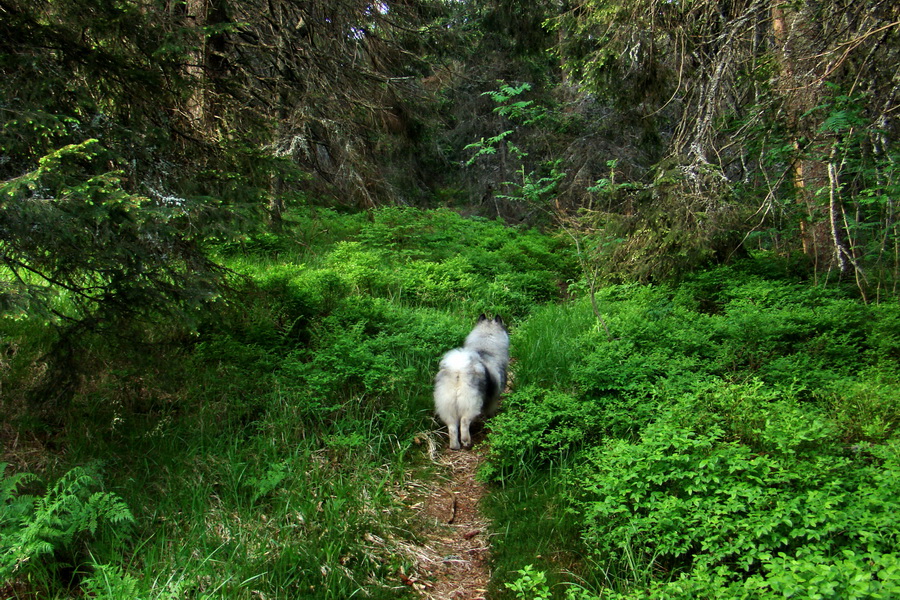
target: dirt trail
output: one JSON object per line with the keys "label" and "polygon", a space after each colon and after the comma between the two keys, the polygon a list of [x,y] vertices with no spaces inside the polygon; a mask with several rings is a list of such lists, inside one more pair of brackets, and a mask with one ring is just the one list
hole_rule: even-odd
{"label": "dirt trail", "polygon": [[415,489],[416,503],[411,506],[420,525],[420,543],[415,547],[416,564],[414,573],[401,575],[406,578],[406,584],[416,588],[426,600],[485,600],[490,579],[490,524],[480,512],[478,504],[486,492],[484,486],[476,480],[475,474],[483,459],[483,434],[473,436],[474,450],[452,451],[447,448],[445,438],[429,439],[431,457],[444,473],[441,478],[431,482],[412,481],[409,486]]}

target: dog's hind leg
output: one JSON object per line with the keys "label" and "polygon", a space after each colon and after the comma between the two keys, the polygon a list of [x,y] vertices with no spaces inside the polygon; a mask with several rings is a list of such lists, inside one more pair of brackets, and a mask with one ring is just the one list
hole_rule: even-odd
{"label": "dog's hind leg", "polygon": [[[459,424],[456,420],[451,422],[447,423],[448,428],[450,449],[455,450],[460,450],[460,429]],[[468,427],[465,427],[465,434],[468,435]]]}
{"label": "dog's hind leg", "polygon": [[470,427],[472,419],[467,416],[465,416],[460,419],[460,436],[463,447],[470,448],[472,444],[470,432]]}

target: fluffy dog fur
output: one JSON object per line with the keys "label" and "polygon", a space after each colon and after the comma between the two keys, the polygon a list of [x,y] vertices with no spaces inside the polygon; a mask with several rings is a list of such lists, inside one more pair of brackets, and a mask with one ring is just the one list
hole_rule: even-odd
{"label": "fluffy dog fur", "polygon": [[509,337],[503,322],[499,317],[489,319],[481,314],[475,327],[466,338],[464,346],[450,351],[442,358],[435,381],[434,397],[437,416],[448,426],[451,449],[460,450],[460,443],[467,448],[471,446],[470,424],[481,416],[491,416],[497,412],[499,397],[506,384],[509,355]]}

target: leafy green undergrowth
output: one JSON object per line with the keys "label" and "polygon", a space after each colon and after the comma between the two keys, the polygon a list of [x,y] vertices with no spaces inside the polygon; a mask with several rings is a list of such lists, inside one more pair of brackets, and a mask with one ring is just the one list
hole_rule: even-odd
{"label": "leafy green undergrowth", "polygon": [[[54,330],[29,320],[3,321],[3,406],[24,436],[43,441],[40,459],[12,452],[0,500],[17,510],[17,521],[4,521],[2,596],[60,598],[83,595],[99,598],[395,598],[413,594],[396,573],[411,570],[410,533],[395,492],[411,471],[422,471],[421,434],[433,431],[431,385],[440,354],[461,343],[480,311],[500,315],[514,323],[547,299],[558,299],[575,262],[559,238],[439,210],[386,209],[353,216],[321,210],[288,214],[282,234],[255,234],[216,249],[225,265],[237,273],[232,290],[189,332],[165,322],[145,331],[137,324],[112,341],[89,333],[73,342],[71,397],[34,398],[46,374],[44,353],[57,341]],[[88,502],[94,493],[109,493],[134,520],[86,514],[70,518],[80,529],[36,546],[5,542],[29,536],[43,513],[41,495],[57,489],[70,502]],[[62,487],[70,468],[91,464],[94,478],[81,491]],[[36,472],[49,483],[43,488],[22,473]],[[64,520],[53,527],[66,533]]]}
{"label": "leafy green undergrowth", "polygon": [[502,315],[512,326],[512,391],[490,426],[490,455],[480,475],[492,486],[484,507],[494,520],[492,598],[782,597],[891,598],[897,584],[897,429],[900,422],[900,309],[895,302],[867,306],[839,287],[821,288],[771,275],[765,258],[695,274],[677,286],[615,285],[597,291],[598,320],[588,299],[564,297],[568,281],[576,279],[572,254],[560,238],[448,212],[392,208],[353,215],[317,210],[289,214],[282,234],[256,234],[216,250],[235,273],[234,289],[189,331],[169,322],[123,328],[115,339],[88,333],[66,340],[68,378],[52,380],[50,358],[61,341],[57,331],[27,317],[2,321],[2,409],[12,417],[0,430],[8,448],[2,486],[5,576],[0,589],[8,597],[187,598],[401,597],[413,593],[396,574],[410,571],[409,532],[394,493],[410,472],[422,471],[421,434],[433,431],[431,383],[440,354],[461,342],[480,311]]}
{"label": "leafy green undergrowth", "polygon": [[[329,311],[336,299],[350,295],[385,299],[394,304],[418,308],[425,307],[466,314],[488,312],[504,315],[509,320],[527,315],[537,304],[558,298],[566,282],[577,276],[576,261],[563,237],[551,236],[533,229],[515,228],[482,218],[464,218],[449,210],[426,211],[392,207],[357,215],[338,215],[320,209],[314,218],[307,214],[295,216],[296,230],[304,233],[298,238],[269,234],[249,238],[243,245],[260,250],[249,257],[233,244],[223,249],[229,265],[239,271],[252,273],[265,284],[286,286],[314,309]],[[300,241],[307,238],[322,245],[313,247]],[[341,237],[334,237],[333,226],[340,232]]]}
{"label": "leafy green undergrowth", "polygon": [[894,303],[867,306],[836,288],[821,288],[758,275],[760,261],[698,273],[679,286],[611,286],[600,291],[596,297],[609,331],[594,316],[587,300],[541,307],[519,326],[513,340],[516,389],[505,401],[505,410],[492,421],[491,452],[480,476],[503,486],[496,494],[510,504],[490,510],[501,530],[519,508],[530,506],[527,491],[535,480],[556,472],[554,487],[540,495],[541,503],[567,512],[569,536],[555,543],[583,556],[581,561],[534,561],[539,545],[520,535],[521,547],[497,545],[505,583],[497,597],[652,598],[891,598],[900,587],[900,527],[896,522],[900,409],[900,308]]}

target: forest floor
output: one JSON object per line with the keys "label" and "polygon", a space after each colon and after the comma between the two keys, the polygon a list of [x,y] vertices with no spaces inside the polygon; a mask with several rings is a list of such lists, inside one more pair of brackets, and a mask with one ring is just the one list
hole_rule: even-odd
{"label": "forest floor", "polygon": [[415,558],[414,572],[408,575],[401,573],[401,578],[428,600],[484,600],[491,577],[490,568],[490,548],[491,526],[480,510],[479,504],[486,492],[485,486],[476,479],[476,471],[483,460],[486,448],[483,444],[484,431],[473,435],[473,449],[458,451],[448,450],[445,438],[428,438],[428,453],[439,475],[429,480],[416,479],[407,482],[406,489],[411,499],[418,542],[415,548],[410,549]]}

